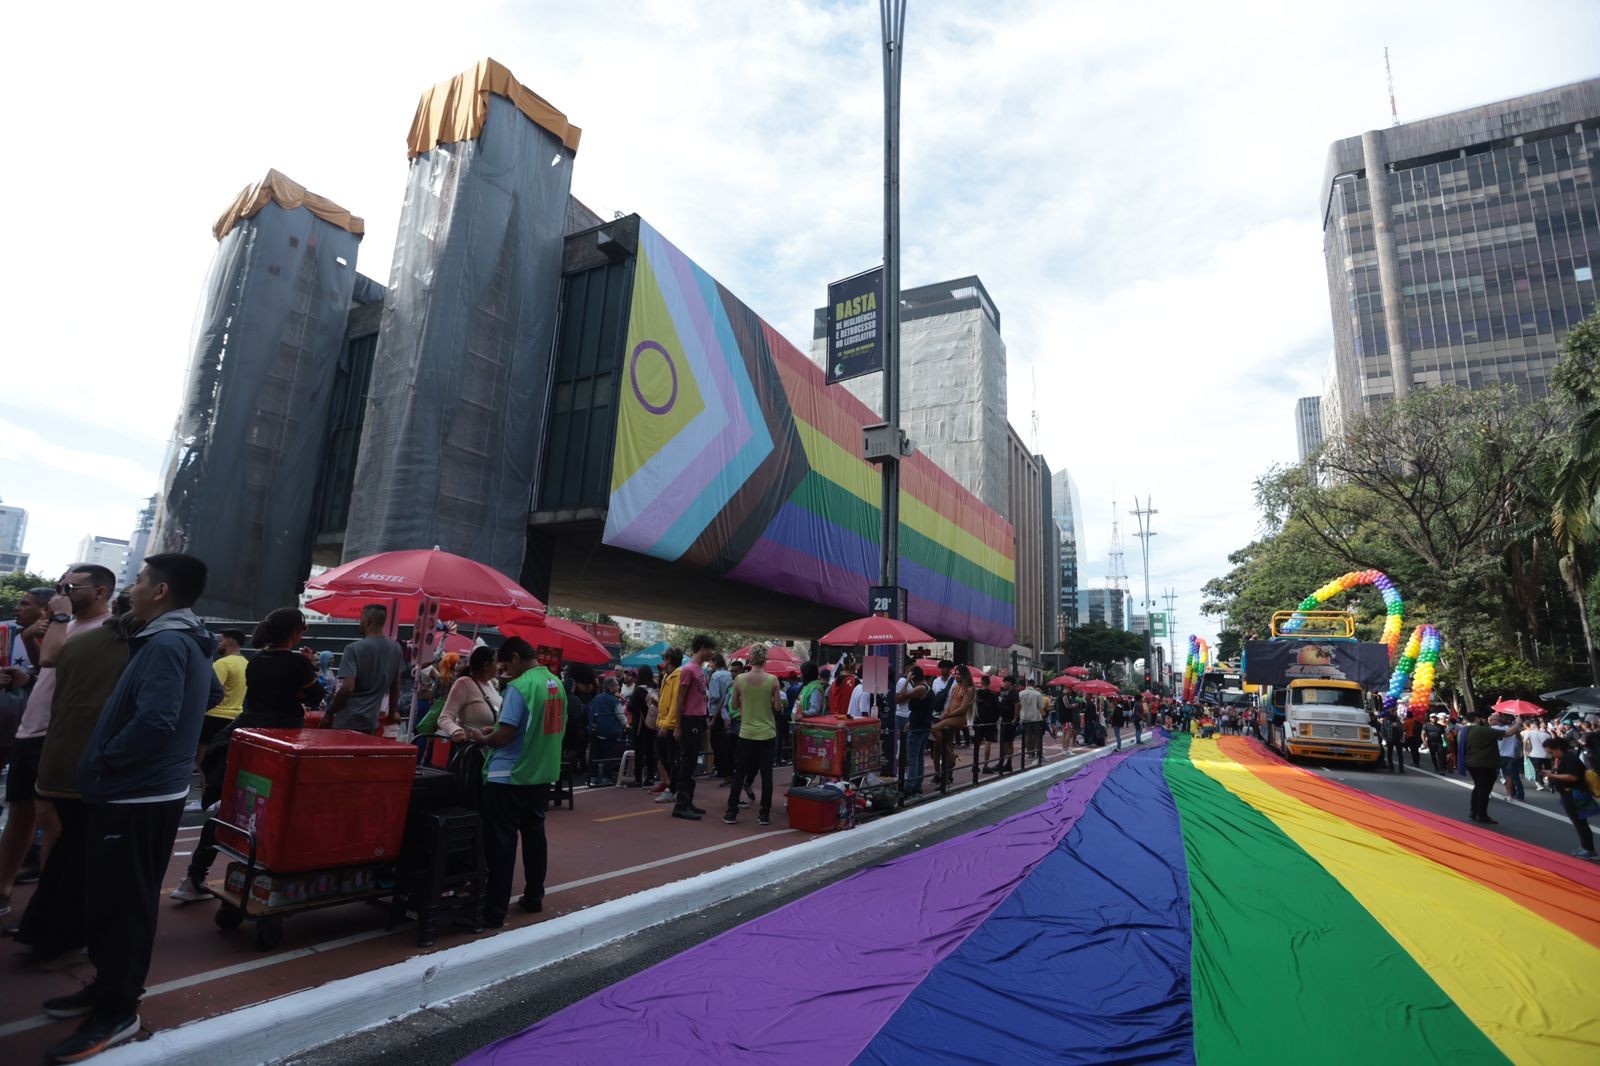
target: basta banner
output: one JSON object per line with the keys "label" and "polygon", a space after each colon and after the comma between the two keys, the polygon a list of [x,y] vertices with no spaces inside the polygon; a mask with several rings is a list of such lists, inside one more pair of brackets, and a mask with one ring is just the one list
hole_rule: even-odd
{"label": "basta banner", "polygon": [[1387,686],[1390,670],[1387,648],[1383,644],[1330,641],[1298,641],[1246,641],[1244,648],[1244,681],[1251,684],[1284,687],[1291,681],[1305,679],[1355,681],[1366,691],[1383,691]]}
{"label": "basta banner", "polygon": [[882,335],[883,271],[881,266],[833,283],[828,286],[826,382],[832,384],[881,370],[884,366],[884,347]]}

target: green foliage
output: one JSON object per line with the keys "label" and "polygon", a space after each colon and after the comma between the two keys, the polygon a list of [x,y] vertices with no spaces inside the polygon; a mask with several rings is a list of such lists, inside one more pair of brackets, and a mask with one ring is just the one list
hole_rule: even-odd
{"label": "green foliage", "polygon": [[687,655],[694,636],[698,634],[706,634],[714,640],[718,651],[726,657],[731,653],[753,643],[769,641],[774,638],[764,635],[743,633],[735,631],[669,625],[665,627],[664,639],[671,645],[683,649]]}
{"label": "green foliage", "polygon": [[1562,356],[1552,374],[1551,382],[1557,393],[1569,402],[1583,408],[1590,408],[1600,404],[1600,307],[1593,313],[1573,327],[1563,339],[1561,348]]}
{"label": "green foliage", "polygon": [[1067,635],[1064,652],[1068,666],[1084,666],[1095,670],[1103,676],[1109,675],[1125,661],[1142,657],[1145,652],[1145,639],[1143,634],[1112,628],[1104,623],[1094,622],[1071,629]]}
{"label": "green foliage", "polygon": [[1242,651],[1244,638],[1244,634],[1240,631],[1235,629],[1222,629],[1218,634],[1218,640],[1216,654],[1218,661],[1236,662]]}
{"label": "green foliage", "polygon": [[1481,658],[1474,666],[1474,679],[1480,695],[1487,701],[1497,697],[1514,698],[1535,698],[1540,693],[1556,687],[1556,673],[1548,667],[1533,663],[1514,653],[1501,653]]}
{"label": "green foliage", "polygon": [[37,587],[53,587],[54,582],[32,572],[22,572],[0,576],[0,619],[9,621],[16,606],[29,589]]}

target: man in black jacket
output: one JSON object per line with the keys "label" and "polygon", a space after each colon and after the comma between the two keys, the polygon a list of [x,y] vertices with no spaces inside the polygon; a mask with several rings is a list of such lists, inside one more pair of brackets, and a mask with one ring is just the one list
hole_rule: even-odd
{"label": "man in black jacket", "polygon": [[134,1036],[140,1028],[138,1007],[152,956],[161,881],[170,857],[190,783],[192,763],[206,709],[223,698],[210,661],[217,642],[190,608],[204,591],[207,571],[203,561],[180,553],[149,556],[129,592],[132,617],[139,627],[128,639],[129,661],[101,714],[79,764],[76,778],[86,806],[87,868],[84,935],[96,973],[94,982],[79,992],[45,1001],[44,1012],[55,1019],[87,1016],[77,1031],[46,1052],[51,1061],[75,1063]]}

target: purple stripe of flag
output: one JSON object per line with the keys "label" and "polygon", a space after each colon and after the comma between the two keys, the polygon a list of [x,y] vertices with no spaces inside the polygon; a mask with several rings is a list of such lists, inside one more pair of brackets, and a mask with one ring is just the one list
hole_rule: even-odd
{"label": "purple stripe of flag", "polygon": [[862,872],[806,896],[639,973],[463,1060],[471,1066],[564,1063],[614,1064],[643,1056],[655,1066],[752,1060],[799,1066],[847,1062],[859,1054],[929,972],[965,940],[1065,838],[1105,779],[1128,755],[1107,756],[1052,788],[1047,802],[996,824]]}

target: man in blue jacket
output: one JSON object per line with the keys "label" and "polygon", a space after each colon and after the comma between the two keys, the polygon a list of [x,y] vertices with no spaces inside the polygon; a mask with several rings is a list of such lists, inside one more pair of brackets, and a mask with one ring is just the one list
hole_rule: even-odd
{"label": "man in blue jacket", "polygon": [[217,642],[190,608],[204,591],[208,569],[200,559],[176,553],[149,556],[128,594],[137,629],[128,640],[129,660],[99,719],[76,772],[87,816],[87,868],[84,933],[96,972],[94,982],[79,992],[45,1001],[44,1012],[55,1018],[87,1017],[75,1033],[48,1050],[53,1062],[79,1062],[137,1034],[140,1027],[138,1008],[153,949],[161,881],[170,858],[190,784],[193,758],[206,709],[223,698],[210,661]]}

